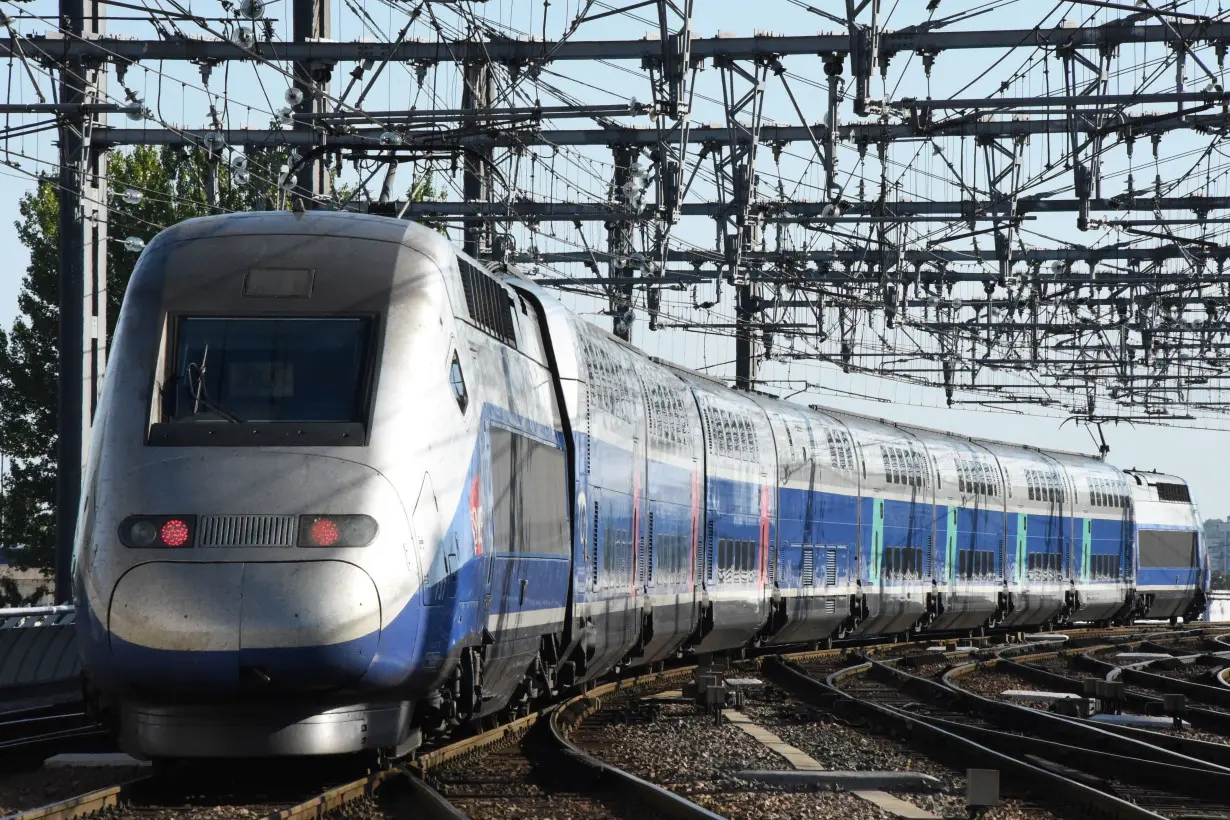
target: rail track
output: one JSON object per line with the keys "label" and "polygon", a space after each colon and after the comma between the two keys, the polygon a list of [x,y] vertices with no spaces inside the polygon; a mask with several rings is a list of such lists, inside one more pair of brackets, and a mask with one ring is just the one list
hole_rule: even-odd
{"label": "rail track", "polygon": [[[1040,647],[1018,646],[998,650],[973,650],[964,664],[918,654],[890,662],[867,658],[853,666],[836,662],[826,653],[801,654],[765,662],[770,677],[806,698],[835,711],[850,710],[886,730],[904,736],[937,758],[998,768],[1013,787],[1048,798],[1073,816],[1201,818],[1229,818],[1230,767],[1147,741],[1150,731],[1108,731],[1122,727],[1105,727],[983,697],[960,689],[959,678],[1002,661],[998,654],[1037,652]],[[923,670],[943,677],[938,681],[915,673]]]}
{"label": "rail track", "polygon": [[0,711],[0,773],[38,768],[46,757],[59,753],[112,751],[115,747],[105,730],[85,714],[79,700]]}
{"label": "rail track", "polygon": [[[569,817],[590,819],[631,816],[677,820],[721,820],[719,816],[660,787],[603,762],[572,744],[568,735],[610,695],[688,677],[693,667],[684,667],[665,673],[645,675],[604,685],[545,710],[423,754],[409,764],[373,772],[302,799],[293,798],[294,788],[271,788],[266,775],[258,783],[230,791],[213,788],[201,795],[198,781],[162,774],[139,778],[41,807],[8,815],[2,820],[72,820],[110,809],[109,818],[189,816],[195,806],[243,807],[245,817],[273,820],[304,820],[321,817],[346,805],[362,814],[365,803],[373,817],[451,820],[473,816],[458,806],[481,808],[481,796],[456,787],[460,779],[450,776],[453,769],[480,773],[488,788],[501,778],[531,780],[557,810],[567,806]],[[191,778],[191,768],[179,777]]]}
{"label": "rail track", "polygon": [[[1196,730],[1230,739],[1230,698],[1230,687],[1208,686],[1215,694],[1209,698],[1206,689],[1198,689],[1194,698],[1187,681],[1171,679],[1163,675],[1125,675],[1126,667],[1099,658],[1097,652],[1054,652],[1013,659],[1001,658],[996,663],[998,668],[1020,679],[1058,691],[1081,695],[1086,694],[1085,681],[1090,679],[1121,680],[1126,684],[1123,696],[1123,706],[1134,714],[1158,716],[1165,714],[1164,694],[1183,694],[1186,699],[1182,716]],[[1230,750],[1212,749],[1204,747],[1198,756],[1210,757],[1230,766]],[[1165,647],[1150,641],[1128,643],[1118,648],[1138,648],[1145,651],[1158,651]],[[1075,676],[1069,672],[1089,673],[1093,678]]]}
{"label": "rail track", "polygon": [[[322,774],[314,783],[328,783],[326,791],[262,788],[200,794],[200,782],[161,774],[141,777],[34,809],[17,812],[0,820],[70,820],[108,809],[107,818],[191,816],[194,805],[244,807],[243,817],[294,820],[322,817],[343,807],[358,817],[461,818],[488,814],[485,804],[532,808],[537,800],[570,817],[719,818],[716,814],[658,785],[602,761],[573,744],[569,736],[608,698],[684,680],[695,671],[688,666],[604,684],[532,715],[423,753],[412,762],[376,771],[339,783]],[[838,671],[854,646],[785,656],[767,655],[757,658],[764,672],[786,689],[829,708],[847,708],[925,745],[962,768],[975,764],[997,769],[1032,793],[1061,795],[1066,809],[1080,808],[1088,816],[1130,818],[1177,816],[1193,818],[1230,817],[1230,808],[1213,795],[1230,793],[1230,753],[1218,759],[1208,749],[1170,739],[1172,747],[1150,743],[1127,732],[1095,728],[1097,742],[1072,721],[1047,715],[1045,736],[1030,737],[1008,726],[1004,711],[952,686],[903,671],[935,659],[915,644],[877,643],[856,647],[862,660],[853,670]],[[65,751],[75,732],[92,739],[101,732],[70,706],[0,713],[0,762],[8,743]],[[1067,631],[1066,650],[1141,639],[1141,630],[1088,629]],[[1004,635],[980,638],[962,654],[986,662],[1010,663],[1003,647],[984,646]],[[1120,783],[1124,765],[1140,767],[1142,786]],[[1185,799],[1173,792],[1177,782],[1189,783],[1195,798]],[[1038,711],[998,704],[1028,712],[1029,732],[1038,729]],[[1052,647],[1020,644],[1008,651],[1042,652]],[[516,780],[520,795],[499,793]],[[948,646],[971,639],[945,638]]]}

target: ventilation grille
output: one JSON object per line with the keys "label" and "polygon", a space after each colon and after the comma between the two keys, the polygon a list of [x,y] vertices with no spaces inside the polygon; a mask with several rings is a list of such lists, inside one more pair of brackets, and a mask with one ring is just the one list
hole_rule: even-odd
{"label": "ventilation grille", "polygon": [[458,258],[458,264],[470,318],[481,328],[509,346],[516,348],[516,341],[511,298],[500,283],[491,276],[465,260]]}
{"label": "ventilation grille", "polygon": [[648,529],[647,536],[641,535],[642,553],[640,560],[641,574],[641,584],[653,583],[653,545],[654,515],[651,511],[648,517]]}
{"label": "ventilation grille", "polygon": [[1188,485],[1168,483],[1158,483],[1156,486],[1159,500],[1169,502],[1191,502]]}
{"label": "ventilation grille", "polygon": [[233,515],[229,516],[205,516],[200,519],[198,542],[199,547],[290,547],[295,543],[296,516],[256,515]]}
{"label": "ventilation grille", "polygon": [[836,550],[828,549],[826,553],[825,584],[831,586],[836,584],[837,578]]}
{"label": "ventilation grille", "polygon": [[805,547],[803,550],[802,563],[802,573],[801,586],[812,586],[814,581],[814,555],[812,547]]}
{"label": "ventilation grille", "polygon": [[709,580],[713,580],[715,571],[716,561],[712,560],[714,545],[714,521],[710,519],[708,522],[708,535],[704,562],[705,572]]}
{"label": "ventilation grille", "polygon": [[825,613],[830,615],[835,614],[836,608],[836,604],[835,599],[829,598],[825,600]]}
{"label": "ventilation grille", "polygon": [[599,556],[599,504],[596,500],[594,503],[594,515],[592,549],[592,583],[594,588],[597,589],[599,581],[599,570],[598,566]]}

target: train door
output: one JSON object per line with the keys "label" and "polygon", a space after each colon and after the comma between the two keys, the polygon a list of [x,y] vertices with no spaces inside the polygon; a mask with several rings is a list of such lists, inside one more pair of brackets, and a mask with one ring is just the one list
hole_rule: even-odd
{"label": "train door", "polygon": [[425,472],[411,516],[411,543],[406,546],[407,560],[411,574],[422,577],[424,590],[424,603],[428,605],[439,605],[456,598],[459,551],[454,532],[444,533],[439,507],[429,473]]}
{"label": "train door", "polygon": [[698,459],[693,456],[690,486],[689,536],[687,568],[689,572],[687,586],[692,594],[694,609],[699,599],[704,584],[698,582],[701,578],[701,570],[703,555],[703,529],[704,525],[703,484],[703,468]]}
{"label": "train door", "polygon": [[1014,515],[1016,524],[1015,537],[1015,554],[1016,558],[1015,577],[1016,584],[1025,584],[1028,579],[1028,524],[1029,516],[1023,509],[1023,505],[1018,504],[1018,510]]}
{"label": "train door", "polygon": [[503,428],[491,426],[489,432],[491,486],[492,548],[489,558],[488,576],[489,584],[487,600],[489,610],[485,615],[489,624],[494,620],[497,630],[515,628],[525,593],[529,591],[520,585],[524,571],[513,540],[516,534],[515,510],[517,498],[517,470],[514,433]]}
{"label": "train door", "polygon": [[955,590],[959,575],[958,571],[959,537],[960,507],[956,503],[948,505],[945,526],[945,553],[946,557],[945,572],[945,577],[950,590]]}
{"label": "train door", "polygon": [[769,605],[771,595],[770,556],[775,551],[771,549],[771,540],[774,529],[772,522],[776,497],[775,486],[769,484],[769,474],[762,472],[760,476],[759,521],[757,542],[758,546],[755,572],[760,593],[762,610]]}
{"label": "train door", "polygon": [[[868,579],[873,587],[877,588],[882,587],[884,580],[882,569],[883,539],[885,516],[885,500],[881,498],[873,498],[871,502],[871,540],[868,567]],[[882,593],[883,589],[876,590]]]}
{"label": "train door", "polygon": [[1082,519],[1076,515],[1077,508],[1075,483],[1065,466],[1060,465],[1059,469],[1063,480],[1065,491],[1061,512],[1065,517],[1063,528],[1065,539],[1065,564],[1066,570],[1064,580],[1070,583],[1074,581],[1077,575],[1077,545],[1081,538]]}

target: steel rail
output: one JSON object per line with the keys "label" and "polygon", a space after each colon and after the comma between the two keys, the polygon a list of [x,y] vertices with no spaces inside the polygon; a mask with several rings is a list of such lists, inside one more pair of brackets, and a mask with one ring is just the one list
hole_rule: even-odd
{"label": "steel rail", "polygon": [[[872,677],[895,679],[905,692],[930,694],[930,702],[924,720],[1014,757],[1034,760],[1045,766],[1049,764],[1088,774],[1109,782],[1093,784],[1103,791],[1168,816],[1174,807],[1186,811],[1195,803],[1200,810],[1225,811],[1224,799],[1230,786],[1230,770],[1210,764],[1192,765],[1183,757],[1167,759],[1167,753],[1147,744],[1120,737],[1114,745],[1106,743],[1095,729],[1086,738],[1075,742],[1064,731],[1055,732],[1059,717],[1023,707],[1015,707],[1050,725],[1039,733],[1037,725],[1024,725],[1006,718],[1005,711],[992,716],[977,708],[975,699],[955,698],[961,709],[941,705],[954,687],[951,677],[946,676],[945,686],[874,663],[867,668]],[[950,670],[949,674],[985,668],[983,663],[972,663]],[[983,725],[971,725],[969,713],[983,718]],[[1034,738],[1035,734],[1051,735],[1050,739]],[[1016,731],[1000,731],[1009,727]]]}
{"label": "steel rail", "polygon": [[1085,652],[1075,658],[1077,665],[1096,672],[1101,672],[1107,680],[1119,680],[1156,691],[1183,695],[1198,702],[1230,709],[1230,688],[1227,688],[1169,677],[1134,666],[1120,666],[1092,657],[1091,652]]}
{"label": "steel rail", "polygon": [[904,736],[908,742],[926,747],[937,759],[950,761],[959,766],[978,765],[999,770],[1008,782],[1021,789],[1040,796],[1079,816],[1133,820],[1154,819],[1162,816],[1084,784],[1050,769],[1007,755],[934,724],[920,716],[878,703],[860,699],[838,688],[832,682],[839,674],[849,674],[856,669],[870,669],[872,662],[833,674],[825,681],[816,680],[787,660],[769,657],[763,665],[767,676],[779,685],[807,701],[829,709],[839,702],[844,703],[881,728]]}
{"label": "steel rail", "polygon": [[405,788],[414,800],[415,816],[430,820],[456,820],[466,817],[437,792],[421,780],[401,768],[378,771],[365,777],[328,790],[295,806],[271,812],[264,816],[263,820],[313,820],[364,797],[374,797],[378,791],[396,785]]}
{"label": "steel rail", "polygon": [[568,736],[591,714],[601,709],[601,698],[582,694],[551,711],[548,723],[551,735],[563,755],[592,788],[626,789],[640,801],[670,820],[723,820],[721,816],[690,801],[675,792],[641,778],[599,759],[572,743]]}
{"label": "steel rail", "polygon": [[1230,776],[1230,767],[1167,749],[1147,741],[1115,732],[1103,726],[985,697],[965,690],[955,683],[955,679],[991,664],[984,662],[968,664],[949,670],[943,677],[942,683],[912,676],[900,670],[882,666],[883,672],[901,678],[910,690],[932,698],[955,698],[967,709],[1003,727],[1022,731],[1051,740],[1105,750],[1128,757],[1137,757],[1163,763],[1200,768]]}
{"label": "steel rail", "polygon": [[117,807],[123,802],[127,802],[137,791],[152,784],[156,778],[149,776],[72,797],[38,808],[21,811],[5,816],[2,820],[73,820],[91,815],[108,808]]}
{"label": "steel rail", "polygon": [[[1107,730],[1144,741],[1193,757],[1230,767],[1230,745],[1159,733],[1134,727],[1106,725]],[[999,660],[996,665],[1023,679],[1061,691],[1070,691],[1079,695],[1083,692],[1082,681],[1029,664],[1033,662],[1064,656],[1063,651]],[[1230,724],[1225,713],[1189,707],[1187,717],[1194,726],[1210,731],[1230,733]],[[1125,701],[1132,710],[1145,714],[1163,709],[1161,698],[1152,698],[1129,691],[1125,693]]]}
{"label": "steel rail", "polygon": [[[1144,736],[1166,737],[1159,733],[1139,732],[1135,737],[1107,732],[1087,721],[1064,717],[992,699],[961,689],[955,679],[995,665],[991,662],[964,665],[950,670],[943,676],[944,688],[960,695],[960,700],[967,708],[999,725],[1008,725],[1024,731],[1024,735],[953,724],[955,730],[1020,754],[1044,755],[1080,769],[1116,781],[1140,803],[1168,811],[1173,805],[1185,810],[1185,801],[1198,800],[1207,803],[1199,811],[1214,807],[1226,814],[1225,801],[1230,789],[1230,768],[1205,759],[1190,756],[1150,742]],[[1040,749],[1034,734],[1051,735],[1052,741],[1061,741],[1048,750]],[[1032,722],[1026,725],[1012,718],[1013,713],[1032,716]],[[922,681],[933,686],[933,681]]]}
{"label": "steel rail", "polygon": [[[546,716],[570,747],[568,757],[605,777],[613,778],[632,789],[661,788],[612,767],[571,745],[565,736],[576,724],[573,719],[582,719],[602,704],[600,699],[631,689],[688,677],[696,667],[685,666],[602,684],[560,706],[541,711],[424,753],[403,767],[378,772],[329,790],[297,805],[271,813],[267,818],[285,820],[313,817],[360,798],[373,796],[382,788],[395,784],[410,790],[417,808],[430,818],[458,818],[465,817],[429,784],[431,770],[466,757],[478,755],[500,744],[515,742]],[[141,791],[157,783],[157,777],[150,776],[63,800],[43,807],[16,812],[0,820],[69,820],[90,815],[102,809],[138,799]],[[665,794],[648,797],[662,812],[679,812],[678,817],[719,817],[664,789]],[[860,648],[868,654],[890,653],[915,643],[873,642]],[[1065,633],[1081,641],[1117,633],[1114,629],[1074,629]],[[850,649],[846,646],[831,649],[799,653],[784,657],[802,659],[839,656]],[[47,706],[16,712],[12,715],[47,716]],[[1132,818],[1157,817],[1150,813],[1105,816]],[[936,636],[937,641],[950,645],[964,639]],[[778,655],[769,655],[768,663],[780,662]],[[1036,642],[1022,645],[1023,649],[1036,648]],[[992,650],[976,648],[971,651],[983,654]]]}

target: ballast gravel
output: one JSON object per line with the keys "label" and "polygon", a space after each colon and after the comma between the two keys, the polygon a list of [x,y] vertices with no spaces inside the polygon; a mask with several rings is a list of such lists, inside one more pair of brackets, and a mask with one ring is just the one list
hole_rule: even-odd
{"label": "ballast gravel", "polygon": [[35,808],[89,792],[113,786],[148,774],[148,770],[137,767],[107,768],[94,767],[65,767],[51,769],[41,768],[33,771],[11,773],[0,776],[0,816]]}
{"label": "ballast gravel", "polygon": [[[591,717],[573,740],[611,764],[664,786],[706,808],[728,818],[843,818],[885,820],[894,816],[848,792],[784,788],[749,783],[732,776],[741,769],[789,770],[789,763],[734,725],[716,720],[690,702],[626,703]],[[806,753],[830,770],[890,770],[917,771],[937,777],[942,783],[939,793],[893,792],[896,796],[944,818],[967,818],[964,776],[892,741],[844,723],[769,686],[749,697],[742,711],[756,723]],[[1002,806],[984,815],[987,820],[1051,820],[1055,814],[1006,798]]]}

